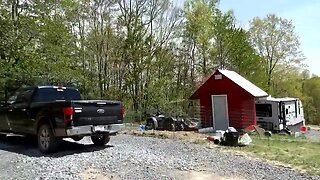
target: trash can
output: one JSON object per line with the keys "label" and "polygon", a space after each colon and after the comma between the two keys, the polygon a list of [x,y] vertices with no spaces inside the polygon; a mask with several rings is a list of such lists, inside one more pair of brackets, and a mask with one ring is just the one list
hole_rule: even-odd
{"label": "trash can", "polygon": [[238,145],[239,133],[240,132],[225,132],[224,135],[224,140],[223,144],[227,146],[236,146]]}

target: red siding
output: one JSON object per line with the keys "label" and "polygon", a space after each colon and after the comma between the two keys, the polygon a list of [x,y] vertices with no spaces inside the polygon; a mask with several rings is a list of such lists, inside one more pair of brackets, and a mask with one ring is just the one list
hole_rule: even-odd
{"label": "red siding", "polygon": [[[229,125],[238,129],[245,128],[250,125],[256,124],[255,111],[255,98],[250,94],[232,81],[224,76],[220,79],[216,80],[214,74],[198,91],[200,99],[201,113],[201,122],[204,127],[210,127],[213,125],[212,114],[212,110],[211,95],[227,95],[228,109],[229,121]],[[218,72],[214,73],[217,74]]]}

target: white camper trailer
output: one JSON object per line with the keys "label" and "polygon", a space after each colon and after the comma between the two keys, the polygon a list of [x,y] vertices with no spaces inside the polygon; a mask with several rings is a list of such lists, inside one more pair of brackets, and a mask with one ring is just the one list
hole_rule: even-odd
{"label": "white camper trailer", "polygon": [[284,128],[288,128],[293,127],[298,125],[305,126],[305,122],[302,103],[299,99],[295,98],[274,98],[270,96],[269,97],[257,100],[256,103],[256,108],[257,124],[261,127],[267,130],[276,131],[280,131],[284,129]]}

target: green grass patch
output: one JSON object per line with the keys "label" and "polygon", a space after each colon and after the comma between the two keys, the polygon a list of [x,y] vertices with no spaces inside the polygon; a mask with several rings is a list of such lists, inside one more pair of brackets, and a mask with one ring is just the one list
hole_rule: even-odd
{"label": "green grass patch", "polygon": [[251,137],[253,140],[252,144],[246,147],[239,149],[239,150],[252,153],[258,156],[266,159],[273,160],[291,165],[293,165],[293,167],[297,167],[306,171],[312,174],[320,175],[320,143],[310,142],[304,138],[295,138],[291,136],[287,136],[275,135],[268,141],[267,137],[262,137],[251,135]]}

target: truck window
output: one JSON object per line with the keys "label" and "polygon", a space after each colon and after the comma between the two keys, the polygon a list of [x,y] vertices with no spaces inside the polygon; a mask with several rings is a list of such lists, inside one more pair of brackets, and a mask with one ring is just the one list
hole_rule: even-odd
{"label": "truck window", "polygon": [[16,93],[16,95],[11,97],[9,100],[15,101],[15,103],[21,103],[30,101],[31,97],[33,93],[33,89],[25,89],[23,90],[22,90]]}
{"label": "truck window", "polygon": [[17,92],[16,94],[8,98],[8,101],[15,102],[17,98]]}
{"label": "truck window", "polygon": [[256,116],[261,117],[272,117],[272,108],[271,104],[256,104]]}
{"label": "truck window", "polygon": [[38,89],[33,101],[36,102],[44,102],[60,100],[81,100],[81,97],[79,92],[75,89],[65,89],[62,91],[61,89],[61,91],[56,88],[41,88],[39,89]]}

